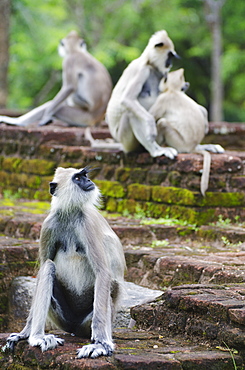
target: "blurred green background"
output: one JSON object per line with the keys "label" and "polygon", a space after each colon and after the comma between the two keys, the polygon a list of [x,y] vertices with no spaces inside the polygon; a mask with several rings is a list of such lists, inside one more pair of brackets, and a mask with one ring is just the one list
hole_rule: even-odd
{"label": "blurred green background", "polygon": [[[205,106],[209,111],[212,98],[211,92],[212,72],[211,56],[214,45],[212,41],[212,15],[208,6],[209,0],[74,0],[44,0],[40,1],[26,0],[0,0],[10,3],[8,88],[7,107],[11,109],[28,109],[37,106],[54,97],[61,85],[61,72],[62,60],[57,53],[57,47],[60,39],[64,37],[73,29],[77,30],[87,43],[88,51],[106,66],[115,85],[122,72],[131,60],[139,56],[145,47],[151,34],[158,30],[165,29],[175,44],[175,49],[182,59],[174,61],[173,70],[183,67],[185,71],[185,79],[191,83],[188,94],[200,104]],[[220,13],[219,25],[222,36],[222,52],[220,56],[220,71],[223,88],[223,98],[222,107],[224,120],[232,122],[245,122],[245,75],[244,71],[245,61],[245,1],[239,0],[227,0],[222,2]],[[214,3],[221,0],[210,0]]]}

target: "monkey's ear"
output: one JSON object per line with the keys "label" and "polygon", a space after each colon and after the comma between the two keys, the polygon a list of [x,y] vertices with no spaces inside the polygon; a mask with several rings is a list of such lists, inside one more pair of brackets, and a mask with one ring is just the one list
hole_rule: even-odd
{"label": "monkey's ear", "polygon": [[161,42],[157,44],[155,44],[155,47],[163,47],[165,45],[163,44],[165,43]]}
{"label": "monkey's ear", "polygon": [[53,195],[54,195],[56,189],[58,184],[55,182],[50,182],[49,186],[50,184],[50,194]]}

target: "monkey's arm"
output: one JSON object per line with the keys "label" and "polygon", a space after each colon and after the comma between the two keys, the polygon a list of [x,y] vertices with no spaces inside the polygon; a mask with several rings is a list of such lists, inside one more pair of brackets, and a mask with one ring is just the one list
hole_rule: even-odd
{"label": "monkey's arm", "polygon": [[40,239],[39,254],[39,255],[41,266],[46,260],[51,259],[49,260],[54,260],[57,250],[57,244],[54,240],[51,228],[48,227],[48,224],[45,219],[41,231]]}
{"label": "monkey's arm", "polygon": [[140,93],[145,82],[149,76],[150,72],[149,67],[143,65],[137,71],[134,67],[131,72],[131,79],[128,81],[127,86],[124,91],[121,98],[121,104],[134,115],[137,119],[142,120],[148,120],[155,123],[153,118],[139,102],[137,99]]}
{"label": "monkey's arm", "polygon": [[50,103],[48,107],[44,112],[43,116],[39,124],[39,126],[47,125],[48,124],[52,122],[53,118],[54,115],[57,109],[60,105],[74,90],[74,89],[71,85],[65,86],[67,85],[63,85],[61,89]]}

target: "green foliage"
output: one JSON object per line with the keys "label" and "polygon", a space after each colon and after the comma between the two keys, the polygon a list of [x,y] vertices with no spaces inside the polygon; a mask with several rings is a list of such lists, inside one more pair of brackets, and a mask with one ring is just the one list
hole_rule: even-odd
{"label": "green foliage", "polygon": [[224,220],[222,215],[219,215],[218,218],[219,219],[215,222],[209,224],[212,225],[225,228],[233,225],[234,227],[234,223],[237,226],[243,226],[244,224],[244,223],[240,221],[240,217],[238,215],[233,218],[235,219],[232,220],[228,218],[225,219]]}
{"label": "green foliage", "polygon": [[234,243],[230,242],[228,238],[224,236],[221,237],[223,244],[224,242],[224,246],[229,247],[234,246],[232,247],[237,248],[243,243],[240,241],[236,243]]}
{"label": "green foliage", "polygon": [[[151,34],[160,29],[166,29],[174,42],[176,50],[181,57],[180,61],[174,61],[173,69],[184,67],[186,79],[191,84],[188,94],[198,102],[208,108],[210,104],[210,72],[211,34],[206,22],[203,1],[189,0],[140,0],[123,1],[119,0],[44,0],[40,2],[29,0],[12,0],[12,8],[10,49],[11,57],[9,72],[9,107],[26,109],[38,105],[54,97],[61,85],[61,70],[62,62],[57,53],[58,42],[72,29],[76,29],[87,42],[89,51],[107,67],[115,84],[129,62],[139,56],[146,45]],[[245,121],[245,110],[244,91],[245,77],[244,73],[245,53],[244,48],[245,36],[244,32],[245,20],[243,15],[245,11],[245,2],[227,0],[222,9],[223,35],[222,73],[225,91],[224,98],[224,107],[225,119],[231,121]]]}
{"label": "green foliage", "polygon": [[154,240],[151,245],[152,248],[159,247],[160,247],[164,248],[169,246],[169,241],[167,240]]}

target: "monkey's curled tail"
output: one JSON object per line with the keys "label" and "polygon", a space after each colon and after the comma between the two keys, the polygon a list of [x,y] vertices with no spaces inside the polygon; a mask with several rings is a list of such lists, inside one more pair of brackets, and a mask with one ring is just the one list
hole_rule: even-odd
{"label": "monkey's curled tail", "polygon": [[199,150],[195,152],[203,155],[203,170],[201,178],[200,190],[202,195],[205,196],[205,193],[208,188],[210,171],[211,163],[211,156],[209,152],[205,150]]}

